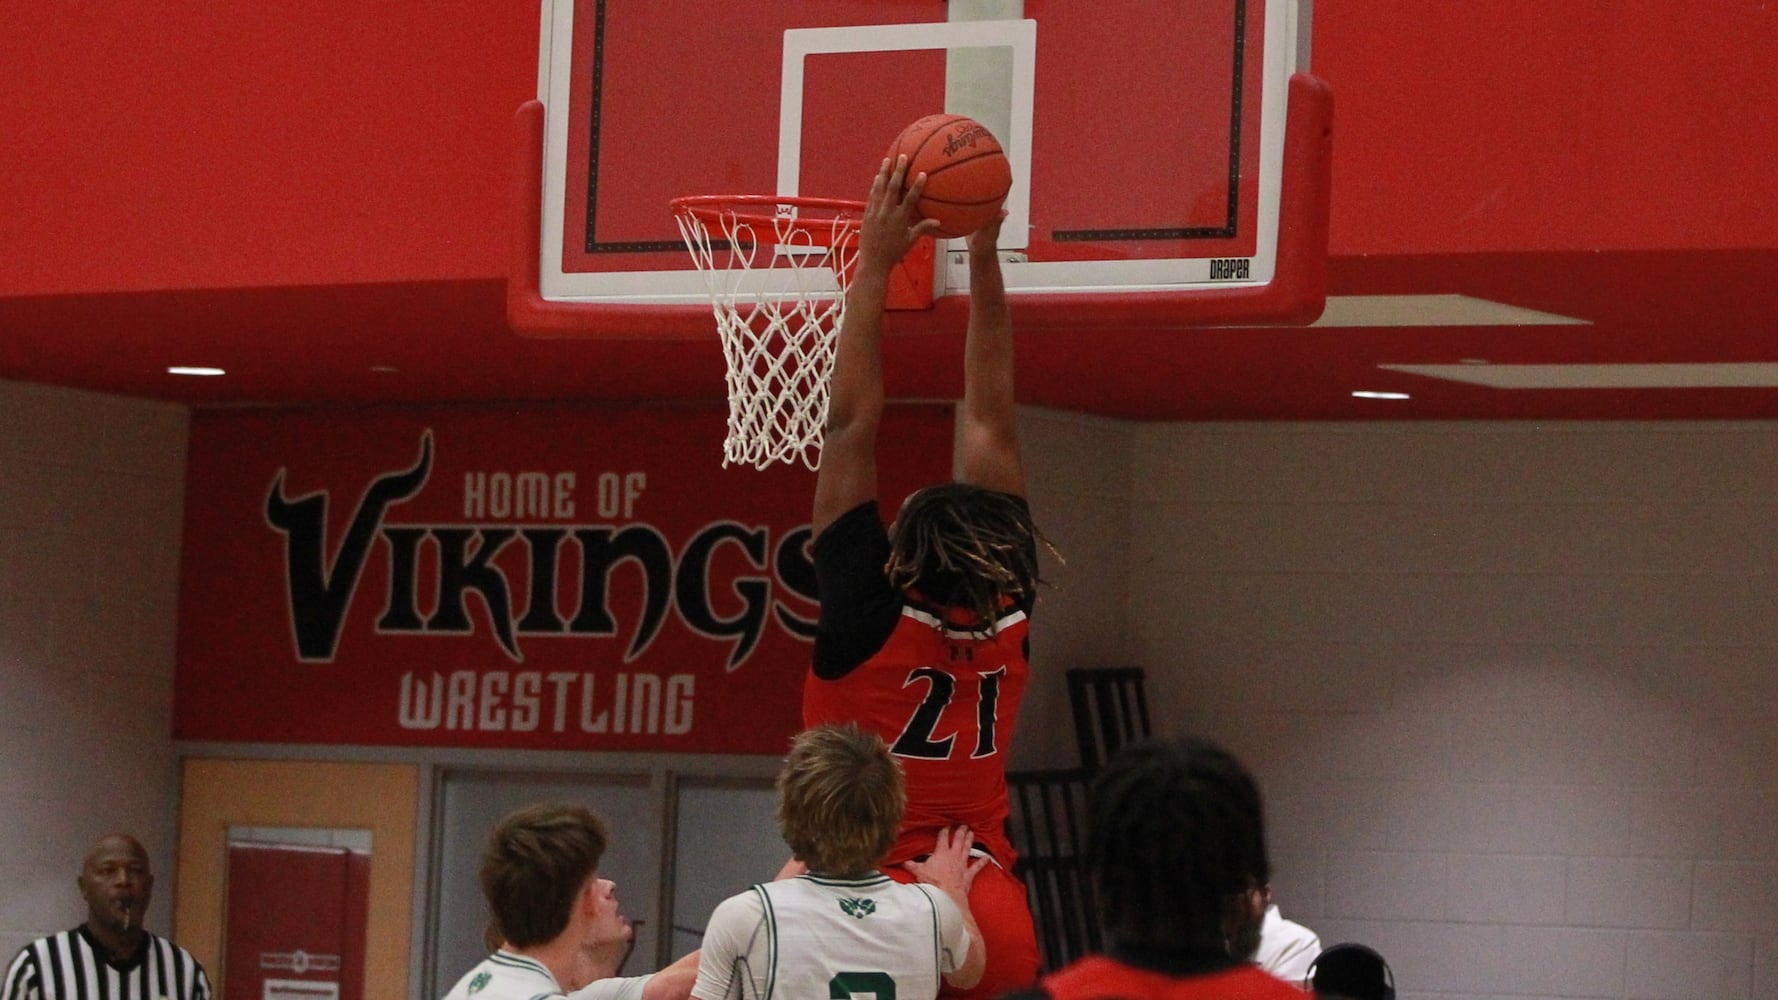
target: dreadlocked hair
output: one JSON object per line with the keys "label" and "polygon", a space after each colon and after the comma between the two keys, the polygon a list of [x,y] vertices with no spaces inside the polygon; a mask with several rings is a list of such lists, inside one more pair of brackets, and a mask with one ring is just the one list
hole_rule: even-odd
{"label": "dreadlocked hair", "polygon": [[1191,739],[1175,742],[1148,741],[1124,747],[1095,777],[1088,794],[1088,826],[1084,854],[1085,867],[1092,877],[1104,926],[1116,937],[1141,939],[1158,932],[1178,935],[1180,944],[1219,947],[1225,942],[1225,917],[1232,898],[1270,881],[1259,793],[1251,776],[1231,755],[1208,740]]}
{"label": "dreadlocked hair", "polygon": [[1030,598],[1036,585],[1044,582],[1038,574],[1035,543],[1040,542],[1054,554],[1054,548],[1036,527],[1024,500],[1016,495],[954,481],[911,493],[896,519],[891,538],[891,552],[884,569],[892,585],[901,590],[912,589],[937,602],[968,610],[989,631],[1002,613],[1003,600],[1022,601]]}

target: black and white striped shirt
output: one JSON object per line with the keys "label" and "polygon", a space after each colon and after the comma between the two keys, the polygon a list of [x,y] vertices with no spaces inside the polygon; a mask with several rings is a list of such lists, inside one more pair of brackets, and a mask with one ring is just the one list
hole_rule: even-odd
{"label": "black and white striped shirt", "polygon": [[117,965],[103,959],[104,949],[84,926],[35,940],[22,949],[9,966],[0,989],[0,1000],[212,1000],[212,987],[202,967],[189,952],[165,939],[146,932],[143,946],[131,960]]}

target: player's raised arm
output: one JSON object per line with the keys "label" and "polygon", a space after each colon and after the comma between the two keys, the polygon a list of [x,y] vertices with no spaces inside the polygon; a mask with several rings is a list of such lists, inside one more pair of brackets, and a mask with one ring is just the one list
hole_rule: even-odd
{"label": "player's raised arm", "polygon": [[1013,334],[997,246],[1004,213],[968,237],[971,307],[965,350],[965,384],[961,418],[961,478],[966,483],[1023,496],[1026,486],[1016,427],[1013,362]]}
{"label": "player's raised arm", "polygon": [[697,979],[701,951],[695,950],[652,975],[643,986],[641,1000],[687,1000],[691,995],[693,987]]}
{"label": "player's raised arm", "polygon": [[884,403],[881,341],[884,308],[891,271],[918,238],[933,231],[938,224],[930,220],[915,221],[913,209],[924,183],[924,175],[915,178],[904,195],[902,187],[907,157],[901,156],[894,162],[884,160],[872,184],[860,228],[856,272],[850,284],[831,378],[828,414],[815,493],[812,527],[815,537],[847,510],[876,497],[875,439]]}

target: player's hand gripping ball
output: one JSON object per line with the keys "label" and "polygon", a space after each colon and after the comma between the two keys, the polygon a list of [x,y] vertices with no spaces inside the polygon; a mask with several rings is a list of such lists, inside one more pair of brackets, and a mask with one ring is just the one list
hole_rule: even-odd
{"label": "player's hand gripping ball", "polygon": [[892,163],[899,154],[908,156],[903,188],[923,171],[928,179],[914,210],[922,217],[939,221],[939,236],[960,237],[973,232],[998,216],[1011,184],[1010,165],[998,140],[980,123],[963,115],[939,114],[923,117],[906,127],[887,151]]}

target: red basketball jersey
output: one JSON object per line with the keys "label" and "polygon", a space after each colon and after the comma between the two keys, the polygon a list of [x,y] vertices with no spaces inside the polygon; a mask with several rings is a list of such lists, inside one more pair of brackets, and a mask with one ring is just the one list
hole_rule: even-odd
{"label": "red basketball jersey", "polygon": [[1150,1000],[1304,1000],[1307,993],[1251,965],[1244,964],[1217,972],[1191,976],[1176,976],[1128,965],[1103,956],[1089,956],[1045,978],[1040,984],[1052,1000],[1130,1000],[1135,997]]}
{"label": "red basketball jersey", "polygon": [[938,830],[963,823],[1008,871],[1016,856],[1004,830],[1008,812],[1005,759],[1030,669],[1023,653],[1029,623],[1023,610],[1012,610],[998,622],[995,633],[973,632],[918,606],[904,605],[900,619],[882,649],[840,679],[822,680],[810,672],[805,683],[802,718],[805,726],[851,721],[881,736],[904,766],[908,801],[907,813],[887,865],[932,852]]}

